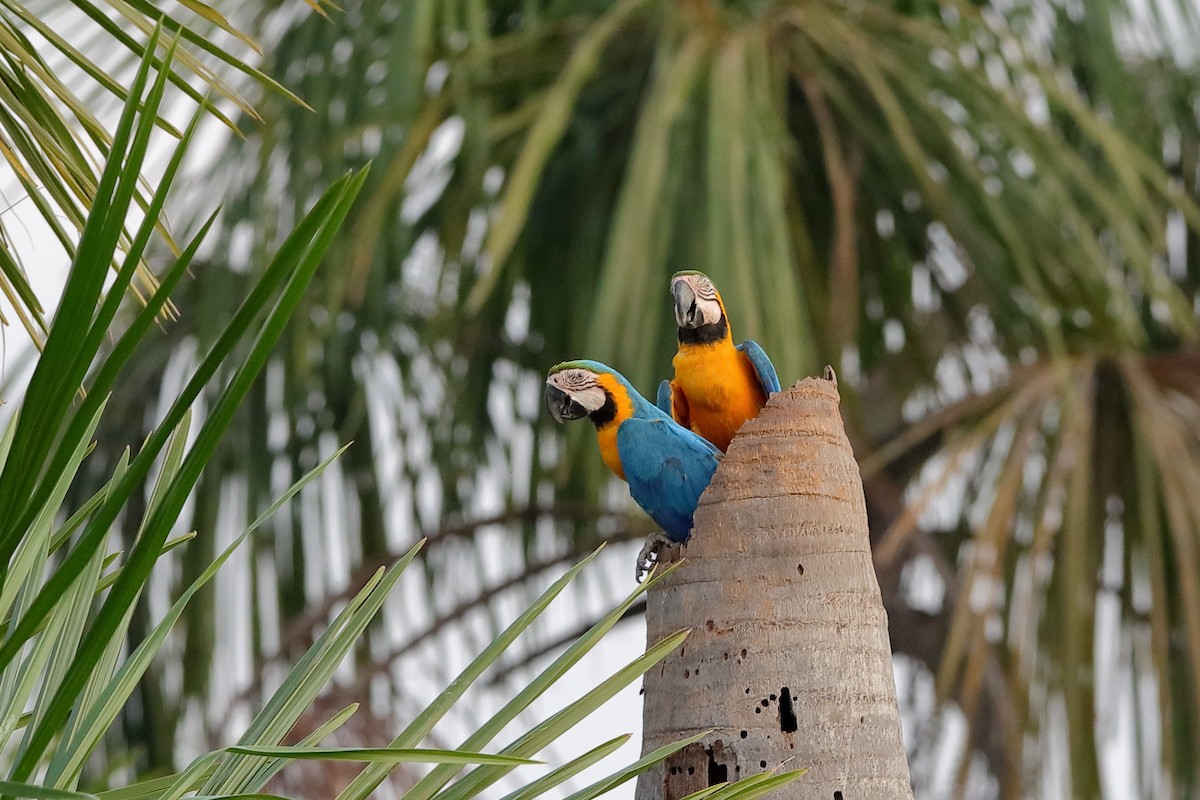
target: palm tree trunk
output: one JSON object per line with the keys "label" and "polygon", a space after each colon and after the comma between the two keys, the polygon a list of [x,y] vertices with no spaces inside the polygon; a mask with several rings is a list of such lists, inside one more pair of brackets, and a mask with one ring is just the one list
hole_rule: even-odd
{"label": "palm tree trunk", "polygon": [[647,636],[652,643],[681,628],[693,629],[686,644],[645,676],[643,753],[704,729],[713,733],[639,779],[636,800],[672,800],[720,781],[732,781],[785,764],[787,769],[807,767],[810,771],[774,796],[818,800],[892,800],[913,797],[896,700],[886,618],[871,558],[861,478],[838,411],[840,397],[831,370],[826,380],[808,379],[773,397],[762,414],[741,429],[701,501],[684,564],[648,597]]}

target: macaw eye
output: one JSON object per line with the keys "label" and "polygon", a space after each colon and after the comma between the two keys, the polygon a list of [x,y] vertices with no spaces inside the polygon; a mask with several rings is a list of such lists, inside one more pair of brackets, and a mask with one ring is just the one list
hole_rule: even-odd
{"label": "macaw eye", "polygon": [[715,288],[710,280],[704,277],[699,277],[696,284],[697,295],[704,299],[709,300],[715,299]]}

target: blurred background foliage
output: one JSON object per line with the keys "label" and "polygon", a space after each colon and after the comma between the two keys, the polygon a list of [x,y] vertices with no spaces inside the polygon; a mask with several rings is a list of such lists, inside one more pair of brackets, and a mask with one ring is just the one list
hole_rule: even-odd
{"label": "blurred background foliage", "polygon": [[[235,433],[195,491],[190,528],[234,530],[344,441],[356,444],[254,547],[235,591],[199,596],[188,611],[179,680],[146,682],[143,717],[128,725],[151,767],[171,762],[180,726],[219,730],[200,710],[250,701],[264,681],[214,679],[262,672],[298,653],[324,614],[360,586],[374,566],[426,534],[427,620],[413,620],[388,609],[349,687],[375,687],[382,726],[420,691],[395,677],[492,624],[494,608],[543,584],[546,573],[601,540],[635,540],[649,531],[578,431],[567,437],[541,414],[541,378],[549,364],[581,355],[611,362],[649,396],[675,350],[666,281],[676,269],[703,269],[724,293],[736,337],[761,341],[787,384],[830,363],[838,367],[845,419],[863,471],[880,579],[890,618],[918,797],[1194,796],[1200,787],[1200,354],[1196,346],[1198,180],[1197,57],[1200,11],[1191,0],[857,0],[375,0],[315,13],[303,3],[257,1],[225,10],[263,49],[260,67],[312,109],[277,91],[249,91],[256,116],[231,110],[241,136],[212,132],[212,155],[173,214],[186,220],[220,197],[225,211],[177,303],[181,311],[115,396],[97,437],[102,449],[140,440],[178,376],[212,338],[282,234],[333,178],[373,160],[372,174],[281,348],[234,421]],[[619,592],[597,581],[566,628],[587,624]],[[565,634],[547,630],[543,647],[513,655],[514,681]],[[253,610],[243,631],[220,625],[234,597]],[[616,547],[604,554],[622,580],[633,550]]]}

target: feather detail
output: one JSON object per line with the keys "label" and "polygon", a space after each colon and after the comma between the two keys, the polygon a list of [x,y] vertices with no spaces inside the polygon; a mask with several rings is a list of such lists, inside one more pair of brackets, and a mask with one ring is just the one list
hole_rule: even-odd
{"label": "feather detail", "polygon": [[657,419],[630,418],[621,425],[617,435],[617,443],[631,495],[674,542],[683,542],[689,538],[698,501],[717,468],[719,451],[706,441],[663,416]]}

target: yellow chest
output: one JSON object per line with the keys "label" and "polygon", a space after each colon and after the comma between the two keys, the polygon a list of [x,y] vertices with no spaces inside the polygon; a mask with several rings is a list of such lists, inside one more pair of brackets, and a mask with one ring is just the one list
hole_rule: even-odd
{"label": "yellow chest", "polygon": [[623,384],[611,375],[601,375],[597,382],[606,392],[612,400],[616,407],[615,413],[612,420],[596,431],[598,445],[603,461],[616,476],[625,481],[625,473],[620,460],[617,447],[617,432],[623,421],[630,418],[633,412],[633,403],[628,391]]}
{"label": "yellow chest", "polygon": [[615,420],[603,428],[597,430],[597,440],[602,459],[612,472],[621,479],[625,481],[625,474],[619,456],[617,446],[617,433],[620,423]]}
{"label": "yellow chest", "polygon": [[727,449],[732,438],[745,421],[756,416],[767,400],[749,360],[728,341],[709,345],[695,345],[681,348],[673,360],[675,372],[674,385],[685,395],[690,427],[723,451]]}

